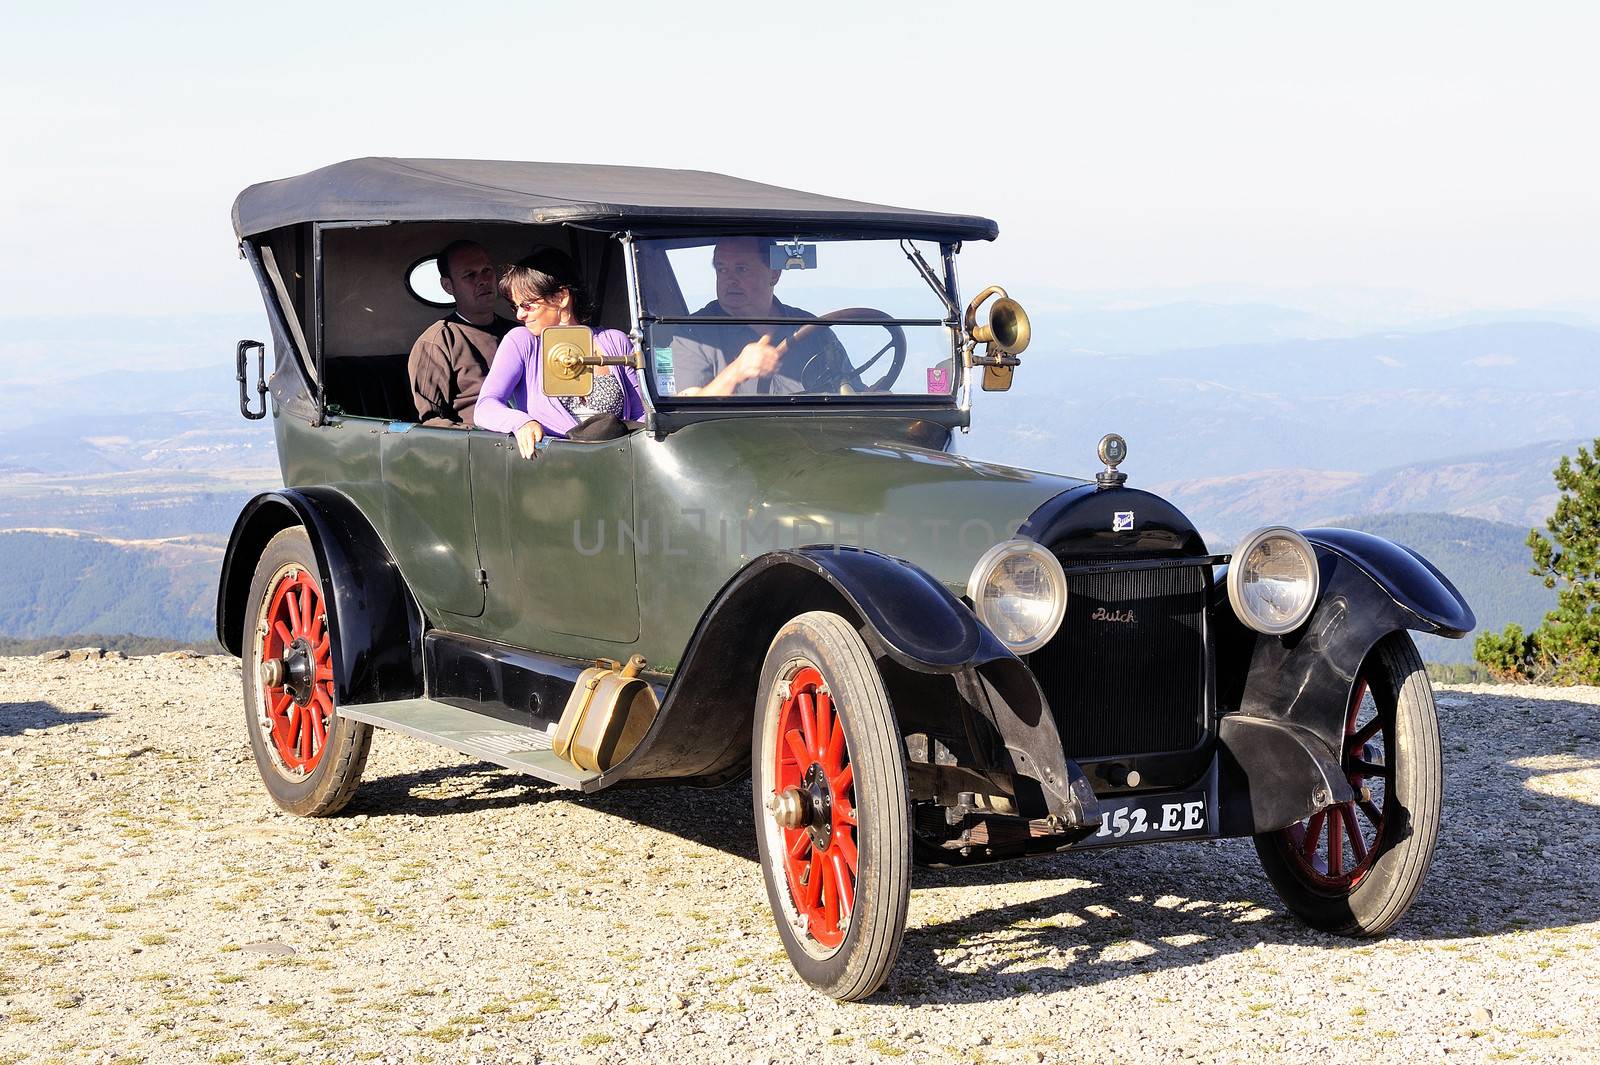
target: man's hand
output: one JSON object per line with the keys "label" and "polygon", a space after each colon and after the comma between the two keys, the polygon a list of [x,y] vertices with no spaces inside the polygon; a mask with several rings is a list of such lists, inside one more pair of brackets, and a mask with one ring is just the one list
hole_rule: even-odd
{"label": "man's hand", "polygon": [[769,376],[776,371],[788,347],[787,339],[774,346],[769,333],[744,346],[739,355],[726,365],[723,370],[704,386],[684,388],[678,392],[678,396],[724,396],[733,395],[738,386],[746,381]]}
{"label": "man's hand", "polygon": [[536,420],[530,420],[513,431],[519,452],[524,459],[532,459],[537,457],[537,446],[544,436],[542,425]]}
{"label": "man's hand", "polygon": [[767,377],[776,371],[788,345],[787,339],[775,346],[769,333],[746,345],[728,368],[736,377],[735,384],[754,379]]}

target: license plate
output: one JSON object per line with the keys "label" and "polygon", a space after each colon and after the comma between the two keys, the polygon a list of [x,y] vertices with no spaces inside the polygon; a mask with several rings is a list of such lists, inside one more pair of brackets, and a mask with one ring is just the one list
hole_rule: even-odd
{"label": "license plate", "polygon": [[1077,844],[1077,848],[1206,835],[1209,829],[1205,793],[1166,794],[1103,801],[1100,823],[1097,829]]}

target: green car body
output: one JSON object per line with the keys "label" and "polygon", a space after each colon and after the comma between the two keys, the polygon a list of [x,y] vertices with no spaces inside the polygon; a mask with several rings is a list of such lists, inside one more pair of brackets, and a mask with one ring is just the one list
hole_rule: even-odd
{"label": "green car body", "polygon": [[865,418],[793,416],[709,420],[660,437],[641,431],[603,445],[553,440],[535,461],[524,461],[504,434],[346,420],[319,428],[282,418],[276,424],[286,486],[328,485],[351,497],[368,516],[426,616],[444,618],[452,631],[577,659],[645,657],[655,671],[674,673],[708,604],[733,576],[764,550],[822,544],[875,548],[915,562],[959,597],[980,554],[1011,536],[1042,503],[1083,481],[975,461],[942,450],[949,433],[925,422],[881,413]]}

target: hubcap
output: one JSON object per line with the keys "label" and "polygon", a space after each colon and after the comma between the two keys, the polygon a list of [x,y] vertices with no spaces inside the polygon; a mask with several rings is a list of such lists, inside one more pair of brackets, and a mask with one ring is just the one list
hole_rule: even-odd
{"label": "hubcap", "polygon": [[827,777],[820,763],[813,763],[805,774],[805,795],[809,816],[806,827],[814,846],[826,852],[831,842],[833,833],[831,806],[832,800]]}
{"label": "hubcap", "polygon": [[313,699],[313,681],[315,674],[315,663],[312,650],[305,637],[295,639],[281,660],[283,664],[283,687],[302,707]]}
{"label": "hubcap", "polygon": [[799,788],[790,787],[775,795],[768,803],[768,808],[777,823],[785,829],[798,829],[807,823],[808,804],[807,797]]}

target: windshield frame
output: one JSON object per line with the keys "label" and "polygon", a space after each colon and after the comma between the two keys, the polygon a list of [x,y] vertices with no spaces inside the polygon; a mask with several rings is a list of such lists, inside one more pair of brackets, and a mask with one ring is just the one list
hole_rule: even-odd
{"label": "windshield frame", "polygon": [[[900,415],[911,415],[953,428],[969,424],[969,371],[963,358],[965,335],[957,309],[960,305],[955,260],[962,243],[942,237],[907,232],[810,230],[753,225],[732,230],[717,229],[629,231],[617,234],[627,252],[624,257],[633,321],[632,337],[640,358],[639,371],[649,427],[663,431],[708,418],[804,411],[822,414],[860,414],[874,410],[891,410]],[[935,280],[942,282],[943,291],[933,290],[946,309],[944,317],[838,319],[829,324],[867,326],[944,327],[949,337],[956,376],[948,395],[875,393],[859,394],[798,393],[789,395],[663,396],[657,391],[653,352],[648,342],[650,330],[656,325],[703,324],[705,320],[688,315],[651,314],[645,303],[639,245],[646,240],[699,239],[710,241],[729,236],[757,236],[783,240],[830,241],[922,241],[939,246],[939,262],[928,264]],[[731,321],[743,324],[793,324],[793,318],[738,318]],[[914,263],[909,268],[921,273]]]}

